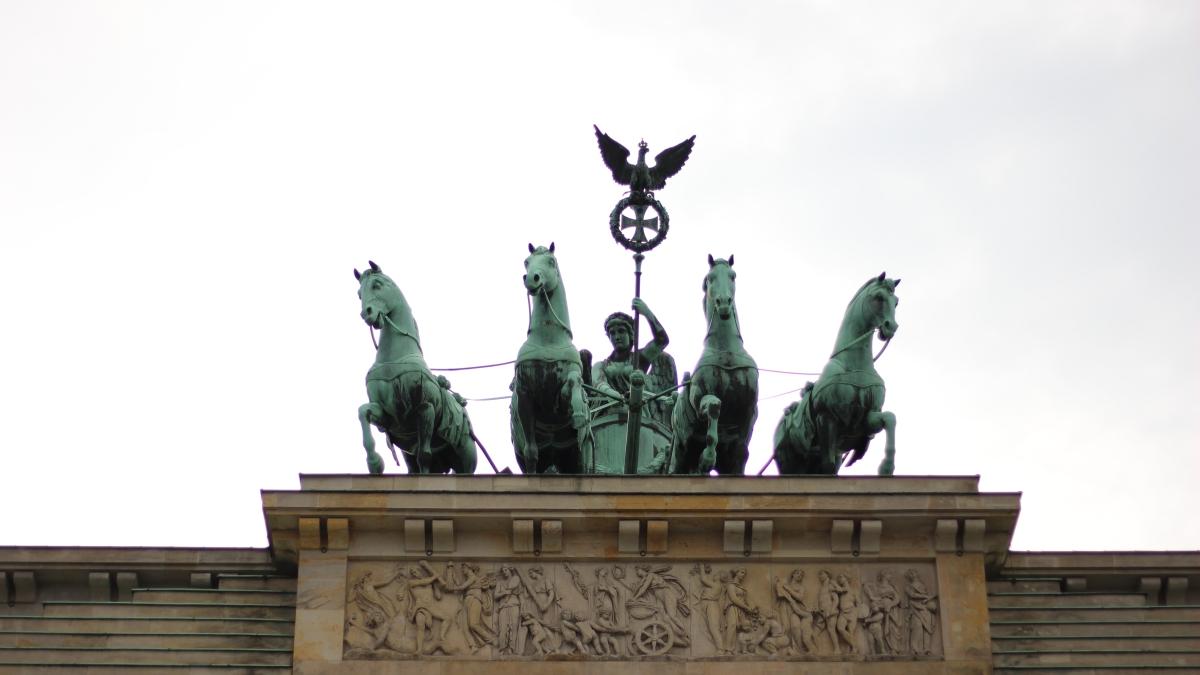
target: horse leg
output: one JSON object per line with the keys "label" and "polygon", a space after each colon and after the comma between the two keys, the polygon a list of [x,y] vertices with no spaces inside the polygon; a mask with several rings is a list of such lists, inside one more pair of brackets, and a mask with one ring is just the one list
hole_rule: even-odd
{"label": "horse leg", "polygon": [[535,423],[530,396],[521,394],[519,384],[514,390],[512,406],[516,424],[514,426],[514,444],[522,472],[529,474],[538,474],[538,456],[539,452],[536,439]]}
{"label": "horse leg", "polygon": [[832,412],[827,412],[823,425],[824,429],[824,437],[819,440],[822,456],[820,473],[827,475],[836,475],[841,467],[843,448],[839,447],[840,437],[840,429],[837,421]]}
{"label": "horse leg", "polygon": [[749,455],[749,446],[758,413],[757,404],[757,386],[755,382],[753,398],[746,416],[745,423],[739,431],[738,437],[734,440],[726,461],[727,467],[719,472],[737,475],[744,475]]}
{"label": "horse leg", "polygon": [[376,403],[367,403],[359,407],[358,415],[362,429],[364,450],[366,450],[368,467],[371,474],[382,474],[384,470],[384,463],[382,458],[375,450],[375,442],[371,429],[371,424],[382,418],[382,408]]}
{"label": "horse leg", "polygon": [[887,411],[869,412],[866,421],[869,432],[873,434],[883,429],[886,433],[885,456],[878,469],[878,475],[885,476],[890,476],[894,474],[895,435],[896,419],[893,413]]}
{"label": "horse leg", "polygon": [[576,432],[579,456],[581,460],[591,460],[594,451],[590,425],[590,412],[583,392],[581,371],[572,369],[567,372],[563,388],[563,393],[569,403],[572,426]]}
{"label": "horse leg", "polygon": [[699,464],[698,468],[701,475],[707,475],[714,467],[716,463],[717,452],[716,451],[719,438],[718,424],[719,414],[705,414],[707,421],[705,436],[705,444],[699,460]]}
{"label": "horse leg", "polygon": [[433,405],[428,401],[423,401],[414,412],[417,418],[417,440],[415,457],[420,473],[431,473],[433,464],[431,447],[436,421],[436,412]]}

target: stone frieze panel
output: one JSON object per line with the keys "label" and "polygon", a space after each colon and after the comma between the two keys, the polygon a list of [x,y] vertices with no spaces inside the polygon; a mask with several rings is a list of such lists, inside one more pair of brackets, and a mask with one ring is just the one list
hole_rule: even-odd
{"label": "stone frieze panel", "polygon": [[351,562],[348,568],[344,659],[414,659],[519,660],[568,659],[629,660],[662,659],[883,660],[938,659],[942,653],[936,577],[932,563],[788,564],[732,564],[727,561],[609,563],[476,563],[471,561]]}

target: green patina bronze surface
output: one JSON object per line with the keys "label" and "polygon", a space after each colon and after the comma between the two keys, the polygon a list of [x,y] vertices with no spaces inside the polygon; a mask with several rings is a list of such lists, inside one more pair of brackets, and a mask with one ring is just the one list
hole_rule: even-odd
{"label": "green patina bronze surface", "polygon": [[836,474],[845,459],[848,467],[864,455],[873,436],[881,430],[886,432],[885,456],[878,469],[879,475],[892,475],[894,471],[894,440],[896,419],[893,413],[882,410],[885,394],[884,382],[874,367],[871,336],[877,331],[881,340],[890,341],[898,327],[894,315],[898,299],[894,293],[900,279],[887,279],[884,273],[862,285],[848,306],[831,357],[816,383],[809,383],[800,400],[786,409],[776,429],[774,457],[781,474]]}
{"label": "green patina bronze surface", "polygon": [[[624,312],[614,312],[605,320],[605,331],[609,338],[612,348],[610,355],[592,367],[592,385],[614,396],[626,398],[630,395],[630,377],[636,369],[646,374],[645,389],[650,395],[673,389],[678,383],[675,361],[665,350],[670,340],[664,328],[643,299],[635,298],[631,305],[633,310],[646,318],[651,328],[652,340],[639,350],[633,350],[635,318]],[[646,403],[645,416],[665,424],[670,424],[670,399],[665,396]]]}
{"label": "green patina bronze surface", "polygon": [[702,356],[676,403],[673,412],[673,433],[670,467],[672,473],[706,473],[715,468],[720,474],[743,474],[748,457],[748,447],[757,415],[758,371],[754,360],[744,348],[734,297],[736,274],[733,269],[734,257],[715,259],[709,255],[709,269],[703,282],[704,306],[707,328]]}
{"label": "green patina bronze surface", "polygon": [[[635,205],[648,205],[653,198],[652,191],[665,188],[666,180],[679,172],[689,157],[695,142],[695,135],[682,142],[659,153],[655,158],[655,163],[653,167],[647,165],[645,159],[648,152],[648,146],[643,139],[639,144],[638,162],[634,165],[628,161],[630,150],[601,131],[594,125],[595,133],[604,163],[610,170],[615,181],[619,184],[629,186],[631,203]],[[640,221],[644,210],[638,216]]]}
{"label": "green patina bronze surface", "polygon": [[368,372],[366,383],[369,402],[360,407],[358,413],[370,472],[377,475],[385,470],[383,460],[375,450],[375,443],[371,430],[372,424],[385,434],[390,448],[400,447],[409,473],[474,473],[477,461],[470,423],[464,408],[465,401],[451,390],[445,377],[434,377],[424,361],[417,325],[407,301],[398,286],[372,261],[367,272],[354,272],[359,284],[362,319],[381,333],[374,364]]}
{"label": "green patina bronze surface", "polygon": [[[644,254],[661,242],[666,233],[666,214],[652,193],[683,168],[693,148],[695,136],[656,155],[654,167],[646,164],[647,143],[639,143],[637,164],[628,162],[630,150],[595,128],[603,160],[617,182],[631,188],[610,216],[610,228],[619,244],[634,252],[635,290],[630,313],[614,312],[604,321],[611,348],[609,355],[593,364],[591,354],[575,347],[565,289],[553,242],[547,247],[530,245],[523,279],[530,306],[529,328],[515,360],[510,403],[511,438],[518,466],[526,474],[709,474],[744,474],[757,413],[759,368],[744,346],[736,307],[734,258],[709,260],[702,287],[707,328],[702,355],[680,389],[675,361],[665,350],[669,342],[667,331],[641,296],[641,271]],[[773,458],[782,474],[834,474],[861,459],[875,433],[886,431],[887,440],[880,475],[893,473],[895,415],[882,409],[886,389],[871,355],[873,333],[888,341],[895,333],[896,281],[882,274],[864,284],[848,305],[833,353],[817,382],[806,385],[800,400],[788,406],[775,431]],[[372,262],[370,270],[358,273],[363,320],[382,333],[375,364],[367,375],[369,402],[358,410],[371,473],[384,471],[369,427],[373,424],[386,434],[390,447],[401,447],[410,472],[474,472],[476,444],[462,398],[451,391],[445,378],[432,376],[423,359],[416,324],[400,289]],[[639,349],[638,326],[645,316],[652,339]],[[626,207],[635,210],[633,219],[622,215]],[[659,218],[645,217],[651,207]]]}
{"label": "green patina bronze surface", "polygon": [[[664,350],[669,341],[666,331],[643,299],[635,298],[631,304],[635,316],[622,312],[612,313],[605,321],[605,331],[613,348],[609,356],[593,365],[591,371],[591,400],[595,447],[591,463],[582,467],[586,473],[613,474],[633,474],[662,473],[670,439],[670,412],[677,383],[675,360]],[[650,326],[653,339],[641,349],[634,349],[635,325],[638,316],[645,316]]]}
{"label": "green patina bronze surface", "polygon": [[518,464],[524,473],[582,473],[593,444],[589,411],[583,388],[582,365],[579,350],[574,346],[565,288],[552,244],[548,247],[528,245],[530,254],[525,260],[524,285],[530,299],[530,318],[527,336],[518,353],[511,389],[510,418],[511,436]]}

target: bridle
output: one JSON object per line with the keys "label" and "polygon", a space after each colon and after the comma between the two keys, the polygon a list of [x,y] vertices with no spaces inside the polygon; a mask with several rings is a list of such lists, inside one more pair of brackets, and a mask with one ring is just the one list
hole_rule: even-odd
{"label": "bridle", "polygon": [[[706,284],[705,291],[705,304],[707,325],[705,339],[712,337],[715,318],[717,311],[715,304],[715,300],[711,311],[709,311],[708,304],[708,291],[709,287]],[[734,323],[736,334],[739,339],[742,337],[740,326],[740,322],[736,310],[736,305],[733,298],[733,292],[730,295],[730,310],[732,319]]]}
{"label": "bridle", "polygon": [[[419,352],[424,353],[419,338],[415,335],[399,327],[390,317],[386,312],[380,311],[379,313],[383,321],[387,323],[395,332],[402,336],[408,337],[415,342]],[[378,351],[379,345],[375,335],[375,327],[367,323],[370,334],[375,350]]]}
{"label": "bridle", "polygon": [[[554,322],[567,333],[568,337],[573,338],[573,332],[566,322],[558,316],[550,299],[550,292],[544,283],[539,286],[535,292],[546,302],[550,315]],[[530,323],[527,331],[527,335],[531,334],[533,330],[532,319],[532,307],[530,298],[533,294],[527,294],[527,305],[529,312]],[[557,264],[551,266],[557,275]]]}
{"label": "bridle", "polygon": [[[880,326],[882,319],[877,324],[870,322],[871,326],[868,330],[832,353],[829,358],[832,359],[872,335]],[[878,353],[873,356],[872,363],[876,362],[882,355],[890,344],[891,338],[884,339],[884,344]],[[860,307],[860,314],[865,314],[865,302],[859,299]],[[865,292],[859,296],[865,298]]]}

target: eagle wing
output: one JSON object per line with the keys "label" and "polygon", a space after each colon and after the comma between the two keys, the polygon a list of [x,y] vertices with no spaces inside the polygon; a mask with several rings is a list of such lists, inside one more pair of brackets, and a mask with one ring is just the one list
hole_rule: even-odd
{"label": "eagle wing", "polygon": [[664,188],[666,180],[679,172],[689,157],[694,145],[695,134],[688,139],[675,146],[666,149],[656,155],[654,167],[650,169],[651,177],[651,189],[655,190]]}
{"label": "eagle wing", "polygon": [[623,185],[629,185],[633,175],[633,165],[628,162],[630,151],[606,134],[600,131],[598,127],[594,125],[596,135],[603,161],[612,172],[613,177],[616,182]]}

